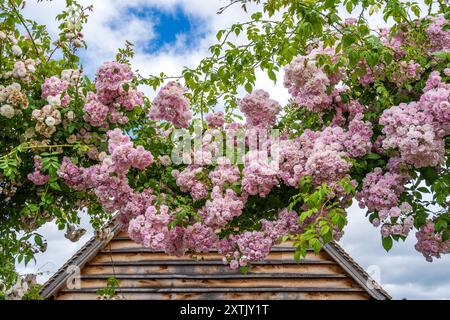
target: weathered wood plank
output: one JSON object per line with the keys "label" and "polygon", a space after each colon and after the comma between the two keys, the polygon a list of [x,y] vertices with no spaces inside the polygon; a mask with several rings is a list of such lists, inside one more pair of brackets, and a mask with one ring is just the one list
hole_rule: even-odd
{"label": "weathered wood plank", "polygon": [[125,230],[123,230],[121,231],[117,234],[115,238],[125,238],[129,239],[128,232]]}
{"label": "weathered wood plank", "polygon": [[[347,299],[368,299],[367,295],[362,289],[358,289],[310,288],[302,288],[301,290],[294,288],[168,288],[162,289],[122,288],[119,293],[127,299],[142,299],[163,300],[172,299],[176,300],[209,299],[213,300],[218,299],[246,299],[250,300],[259,299],[283,299],[287,300],[314,299],[328,299],[332,300]],[[91,288],[89,289],[83,289],[73,292],[61,291],[57,299],[95,299],[97,288]]]}
{"label": "weathered wood plank", "polygon": [[[113,266],[109,264],[105,265],[88,265],[82,269],[82,275],[102,275],[125,274],[165,274],[169,275],[178,274],[212,274],[216,273],[236,275],[242,273],[238,270],[233,270],[223,264],[213,265],[174,265],[160,264],[156,265],[152,264],[128,265],[117,265]],[[269,273],[286,274],[297,273],[320,274],[336,274],[345,275],[345,271],[338,265],[326,264],[284,264],[280,265],[253,265],[250,269],[249,274],[260,274]]]}
{"label": "weathered wood plank", "polygon": [[[187,279],[225,279],[281,279],[314,278],[318,279],[331,278],[348,278],[344,275],[322,274],[312,274],[303,273],[283,274],[265,273],[255,274],[248,273],[244,274],[243,273],[235,274],[171,274],[173,275],[165,274],[119,274],[115,273],[115,278],[120,279]],[[81,280],[90,279],[108,279],[109,275],[82,275]]]}
{"label": "weathered wood plank", "polygon": [[[191,257],[187,256],[183,257],[178,257],[159,252],[152,252],[146,249],[138,249],[140,250],[127,251],[114,251],[110,252],[106,251],[101,252],[93,259],[92,263],[105,262],[110,262],[112,258],[113,262],[126,261],[144,261],[151,260],[172,261],[191,260],[200,262],[206,260],[213,260],[222,261],[222,255],[215,253],[206,253]],[[294,260],[293,253],[291,252],[271,252],[265,260]],[[324,252],[316,255],[312,252],[308,252],[305,258],[307,260],[321,261],[322,260],[335,262]],[[125,249],[129,250],[133,249]]]}
{"label": "weathered wood plank", "polygon": [[[262,292],[364,292],[363,288],[332,288],[324,287],[320,288],[314,287],[303,287],[299,288],[293,287],[224,287],[180,287],[160,288],[120,287],[117,292],[126,293],[145,293],[149,292],[168,293],[225,293]],[[95,292],[104,287],[94,287],[92,288],[86,288],[70,290],[64,289],[59,292],[78,292],[82,293],[87,292]]]}
{"label": "weathered wood plank", "polygon": [[[252,292],[248,293],[167,293],[163,294],[159,293],[123,293],[124,299],[131,300],[214,300],[366,300],[370,297],[364,292]],[[94,292],[88,293],[61,293],[55,298],[58,300],[93,300],[97,298],[97,296]]]}
{"label": "weathered wood plank", "polygon": [[[95,266],[155,266],[159,265],[174,266],[212,266],[210,265],[219,266],[224,266],[223,262],[218,260],[205,260],[199,261],[191,259],[192,260],[159,260],[125,261],[110,261],[112,260],[105,261],[101,261],[107,259],[100,259],[96,260],[95,259],[88,265]],[[337,262],[326,260],[302,260],[299,262],[292,260],[278,260],[264,259],[266,260],[256,261],[252,263],[252,267],[257,266],[278,265],[282,266],[283,265],[301,266],[304,265],[331,265],[338,266]]]}
{"label": "weathered wood plank", "polygon": [[[294,288],[301,292],[303,288],[313,288],[318,290],[325,288],[341,289],[348,288],[359,288],[352,279],[344,278],[294,278],[288,279],[284,278],[251,278],[211,279],[167,278],[162,279],[150,278],[138,279],[122,278],[120,281],[120,288],[148,288],[161,289],[174,288],[178,289],[187,288],[191,288],[195,289],[202,288],[229,288],[231,289],[244,288],[248,289],[261,287],[272,288],[279,290],[283,288]],[[96,288],[107,287],[106,279],[83,279],[81,282],[81,288]]]}

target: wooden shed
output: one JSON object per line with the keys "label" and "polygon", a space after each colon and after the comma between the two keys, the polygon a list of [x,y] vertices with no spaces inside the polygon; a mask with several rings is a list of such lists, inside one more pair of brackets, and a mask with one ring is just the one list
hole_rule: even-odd
{"label": "wooden shed", "polygon": [[[266,260],[254,263],[250,271],[246,274],[232,270],[223,264],[221,257],[216,251],[194,257],[175,257],[167,255],[163,252],[153,252],[134,243],[125,232],[121,231],[119,226],[115,221],[112,225],[114,236],[111,241],[102,241],[92,238],[44,284],[40,293],[45,299],[68,300],[89,300],[98,299],[97,290],[106,287],[106,282],[109,277],[113,276],[121,282],[117,292],[125,299],[146,299],[150,300],[169,299],[290,299],[330,299],[365,300],[369,299],[386,300],[392,297],[372,280],[366,272],[335,242],[327,244],[319,255],[308,251],[307,257],[300,262],[296,262],[293,257],[294,249],[286,245],[276,246]],[[72,285],[75,278],[77,285]]]}

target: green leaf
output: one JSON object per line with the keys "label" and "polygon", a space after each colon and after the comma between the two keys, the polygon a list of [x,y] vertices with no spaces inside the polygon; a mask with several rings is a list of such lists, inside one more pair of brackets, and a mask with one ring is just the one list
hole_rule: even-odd
{"label": "green leaf", "polygon": [[378,62],[379,58],[378,54],[376,52],[372,51],[368,52],[367,51],[366,58],[367,62],[370,67],[375,67]]}
{"label": "green leaf", "polygon": [[251,15],[252,20],[259,21],[262,17],[263,16],[262,12],[257,12]]}
{"label": "green leaf", "polygon": [[412,12],[414,13],[416,17],[420,17],[420,13],[421,11],[419,6],[415,5],[411,7]]}
{"label": "green leaf", "polygon": [[54,190],[61,191],[61,187],[59,186],[58,182],[55,181],[55,182],[50,183],[50,188]]}
{"label": "green leaf", "polygon": [[447,229],[448,225],[447,221],[441,219],[436,222],[435,227],[437,231],[442,231]]}
{"label": "green leaf", "polygon": [[251,93],[253,89],[253,87],[251,83],[249,82],[248,81],[245,85],[245,90],[249,93]]}
{"label": "green leaf", "polygon": [[384,58],[384,60],[386,64],[390,64],[392,62],[393,58],[392,53],[390,51],[386,51],[383,56]]}
{"label": "green leaf", "polygon": [[225,31],[226,30],[219,30],[217,33],[216,37],[218,41],[220,41]]}
{"label": "green leaf", "polygon": [[247,274],[249,270],[249,266],[247,264],[246,266],[242,266],[240,269],[240,270],[243,274]]}
{"label": "green leaf", "polygon": [[275,72],[272,70],[268,70],[268,75],[269,79],[270,79],[274,81],[275,81],[277,80]]}
{"label": "green leaf", "polygon": [[327,224],[326,226],[322,227],[322,228],[320,232],[321,235],[323,236],[330,232],[331,229],[330,228]]}
{"label": "green leaf", "polygon": [[298,262],[299,260],[300,262],[301,256],[302,258],[301,252],[300,250],[296,250],[294,254],[294,260]]}
{"label": "green leaf", "polygon": [[359,60],[360,59],[360,55],[358,50],[350,50],[348,58],[349,58],[349,62],[350,66],[355,66]]}
{"label": "green leaf", "polygon": [[383,247],[386,251],[390,251],[390,250],[393,246],[393,240],[389,235],[388,237],[384,237],[382,240],[382,243]]}
{"label": "green leaf", "polygon": [[421,170],[422,175],[428,185],[432,185],[439,177],[435,169],[436,168],[428,167]]}
{"label": "green leaf", "polygon": [[318,255],[322,248],[322,245],[320,241],[316,238],[312,238],[309,242],[309,246],[314,249],[315,254]]}
{"label": "green leaf", "polygon": [[354,6],[352,2],[351,1],[347,1],[346,6],[345,6],[348,13],[351,13],[353,10]]}
{"label": "green leaf", "polygon": [[43,244],[42,237],[40,235],[36,235],[34,238],[34,240],[37,245],[41,247]]}
{"label": "green leaf", "polygon": [[356,36],[353,34],[345,34],[342,38],[342,42],[343,48],[347,48],[353,44],[356,40]]}
{"label": "green leaf", "polygon": [[424,193],[429,193],[429,190],[427,188],[423,187],[419,187],[417,190]]}
{"label": "green leaf", "polygon": [[382,157],[378,154],[374,153],[371,153],[366,156],[368,159],[377,160],[381,158]]}
{"label": "green leaf", "polygon": [[30,204],[28,205],[27,206],[29,210],[30,208],[30,211],[35,212],[37,212],[39,210],[39,206],[38,206],[35,204]]}

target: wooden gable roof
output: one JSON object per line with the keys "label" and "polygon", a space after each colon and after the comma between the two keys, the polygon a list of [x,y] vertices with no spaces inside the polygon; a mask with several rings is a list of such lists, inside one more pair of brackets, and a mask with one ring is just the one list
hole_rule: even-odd
{"label": "wooden gable roof", "polygon": [[[216,252],[199,255],[195,258],[189,257],[176,257],[167,255],[163,252],[153,252],[133,242],[126,233],[121,231],[118,223],[112,222],[114,236],[111,241],[102,241],[92,238],[44,284],[40,292],[44,298],[61,300],[70,299],[79,299],[88,300],[97,298],[97,290],[106,287],[106,280],[113,275],[121,282],[117,292],[126,299],[303,299],[372,299],[383,300],[392,298],[335,242],[327,244],[318,256],[311,252],[300,262],[293,261],[294,249],[285,245],[275,247],[266,260],[254,263],[247,275],[223,265],[221,256]],[[79,269],[79,286],[75,289],[69,284],[75,267]]]}

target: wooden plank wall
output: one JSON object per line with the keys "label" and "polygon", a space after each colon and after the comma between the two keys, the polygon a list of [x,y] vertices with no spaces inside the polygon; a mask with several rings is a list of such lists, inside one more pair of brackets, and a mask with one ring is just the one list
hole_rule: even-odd
{"label": "wooden plank wall", "polygon": [[216,252],[190,257],[174,257],[161,252],[152,252],[136,244],[128,238],[127,233],[121,233],[81,269],[81,288],[77,290],[64,288],[58,292],[55,299],[83,299],[88,300],[97,298],[96,290],[105,287],[107,278],[113,275],[120,281],[119,293],[126,299],[304,299],[369,299],[368,295],[325,251],[317,256],[311,251],[301,263],[294,262],[292,248],[287,246],[276,247],[266,260],[255,263],[247,274],[232,270],[222,263],[222,257]]}

